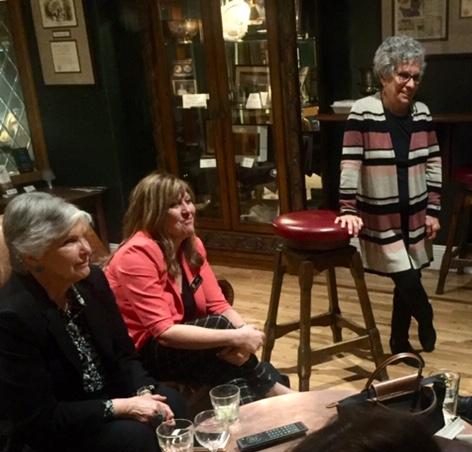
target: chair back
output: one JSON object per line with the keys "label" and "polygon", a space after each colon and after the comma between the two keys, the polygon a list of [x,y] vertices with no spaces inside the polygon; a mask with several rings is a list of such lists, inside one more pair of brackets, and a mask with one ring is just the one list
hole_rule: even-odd
{"label": "chair back", "polygon": [[3,215],[0,215],[0,287],[2,287],[9,278],[11,271],[9,256],[9,252],[4,240],[3,231]]}

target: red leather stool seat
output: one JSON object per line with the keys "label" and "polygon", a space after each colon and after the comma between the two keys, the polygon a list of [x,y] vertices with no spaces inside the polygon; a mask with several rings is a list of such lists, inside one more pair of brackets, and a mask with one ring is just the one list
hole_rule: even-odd
{"label": "red leather stool seat", "polygon": [[337,213],[330,210],[304,210],[283,214],[277,217],[272,223],[276,234],[286,240],[288,246],[298,249],[315,250],[325,250],[341,248],[349,245],[350,237],[346,229],[334,223]]}
{"label": "red leather stool seat", "polygon": [[456,169],[455,168],[453,175],[453,180],[458,183],[464,185],[468,190],[472,190],[472,167],[460,167]]}

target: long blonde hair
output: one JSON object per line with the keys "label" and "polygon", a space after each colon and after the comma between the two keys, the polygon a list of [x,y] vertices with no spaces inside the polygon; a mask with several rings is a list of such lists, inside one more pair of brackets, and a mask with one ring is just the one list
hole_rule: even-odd
{"label": "long blonde hair", "polygon": [[[133,190],[130,196],[128,208],[124,216],[123,233],[124,240],[128,239],[138,231],[143,231],[149,234],[161,246],[169,273],[175,277],[180,273],[180,266],[177,259],[177,252],[171,239],[165,230],[166,218],[169,208],[180,200],[188,192],[193,202],[195,198],[190,186],[184,181],[171,174],[155,171],[142,179]],[[184,240],[181,246],[183,252],[191,266],[198,268],[203,264],[203,258],[195,246],[195,235]]]}

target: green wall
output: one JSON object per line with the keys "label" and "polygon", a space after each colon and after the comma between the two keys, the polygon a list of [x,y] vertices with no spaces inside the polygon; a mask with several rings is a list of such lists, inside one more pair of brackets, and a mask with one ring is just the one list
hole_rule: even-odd
{"label": "green wall", "polygon": [[89,39],[95,73],[96,84],[87,86],[74,85],[62,86],[52,86],[43,84],[37,48],[34,36],[29,0],[23,0],[23,6],[34,76],[50,163],[56,176],[55,185],[102,185],[110,187],[104,198],[111,241],[120,241],[121,220],[129,191],[140,178],[156,166],[152,138],[150,115],[146,97],[139,29],[133,26],[132,11],[124,11],[118,1],[84,0]]}

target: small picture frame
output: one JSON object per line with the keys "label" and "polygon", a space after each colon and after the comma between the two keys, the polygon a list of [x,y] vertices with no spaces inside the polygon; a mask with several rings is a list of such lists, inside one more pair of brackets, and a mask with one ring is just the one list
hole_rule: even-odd
{"label": "small picture frame", "polygon": [[460,0],[460,10],[459,17],[462,18],[472,18],[472,0]]}
{"label": "small picture frame", "polygon": [[183,59],[181,60],[176,60],[173,62],[172,73],[172,78],[189,78],[194,79],[194,72],[192,59]]}
{"label": "small picture frame", "polygon": [[22,173],[26,173],[34,171],[35,168],[34,163],[26,147],[16,148],[11,150],[13,157],[19,172]]}
{"label": "small picture frame", "polygon": [[232,128],[234,142],[237,153],[235,157],[236,162],[241,163],[243,159],[249,157],[260,163],[268,160],[268,126],[246,125],[233,125]]}
{"label": "small picture frame", "polygon": [[393,35],[406,35],[419,40],[447,40],[448,6],[448,0],[437,0],[428,2],[421,0],[393,0]]}
{"label": "small picture frame", "polygon": [[74,0],[38,0],[40,10],[42,26],[45,28],[72,27],[77,26],[77,19]]}
{"label": "small picture frame", "polygon": [[237,65],[235,68],[235,83],[237,91],[242,94],[247,98],[252,93],[259,93],[263,92],[267,93],[270,91],[269,66],[255,66]]}
{"label": "small picture frame", "polygon": [[188,94],[197,94],[197,87],[196,80],[194,79],[188,79],[190,80],[182,79],[177,79],[172,81],[172,83],[174,95],[178,96],[182,96]]}

